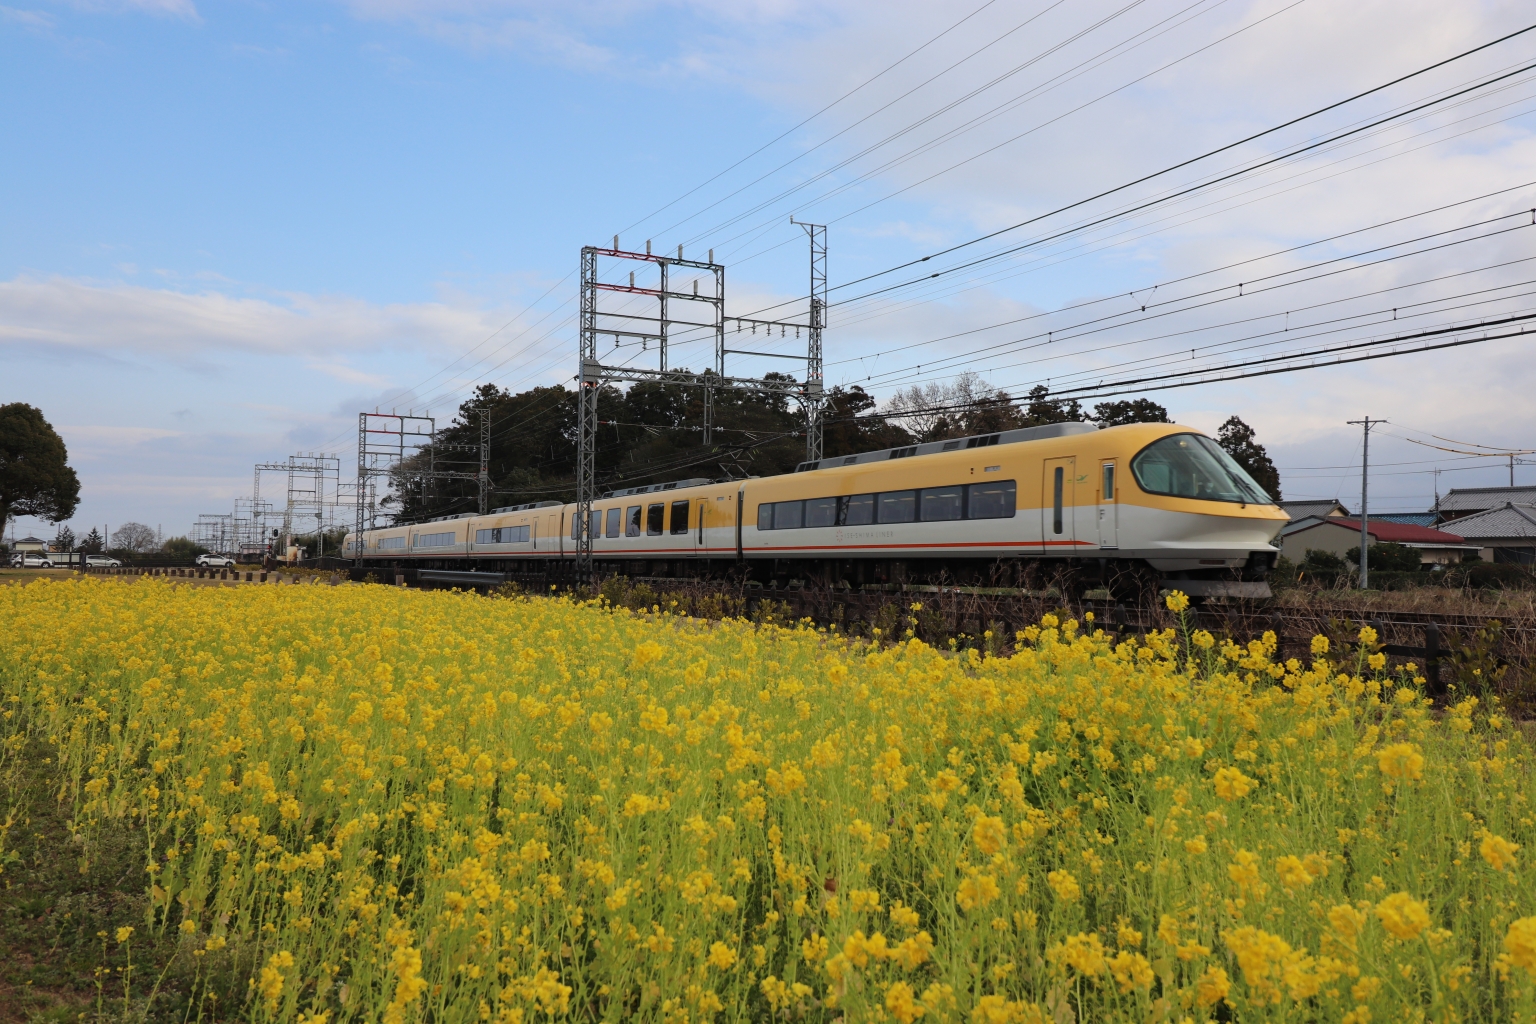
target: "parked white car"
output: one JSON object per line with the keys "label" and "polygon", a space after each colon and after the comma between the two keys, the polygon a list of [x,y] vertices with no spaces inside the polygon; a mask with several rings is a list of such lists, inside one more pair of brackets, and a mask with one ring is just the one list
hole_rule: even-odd
{"label": "parked white car", "polygon": [[233,558],[223,555],[212,553],[206,553],[196,557],[196,564],[201,567],[210,567],[233,568],[237,564]]}
{"label": "parked white car", "polygon": [[[54,564],[44,555],[36,553],[25,553],[19,556],[20,560],[19,568],[53,568]],[[12,561],[13,566],[17,566],[17,561],[14,557]]]}
{"label": "parked white car", "polygon": [[106,555],[88,555],[86,559],[87,566],[92,567],[121,567],[123,564],[120,560]]}

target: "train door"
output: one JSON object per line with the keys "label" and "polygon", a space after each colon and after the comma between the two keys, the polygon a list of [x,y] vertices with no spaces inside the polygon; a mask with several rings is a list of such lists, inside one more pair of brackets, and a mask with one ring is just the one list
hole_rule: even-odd
{"label": "train door", "polygon": [[1048,552],[1055,548],[1071,548],[1075,539],[1074,507],[1075,503],[1076,462],[1075,458],[1048,459],[1044,463],[1043,505],[1041,510],[1044,547]]}
{"label": "train door", "polygon": [[706,516],[710,507],[710,498],[701,498],[695,499],[695,524],[693,532],[694,540],[694,555],[703,557],[707,552]]}
{"label": "train door", "polygon": [[1098,540],[1101,548],[1113,549],[1118,547],[1118,492],[1117,467],[1114,461],[1105,460],[1100,464],[1099,501],[1097,512],[1098,530]]}

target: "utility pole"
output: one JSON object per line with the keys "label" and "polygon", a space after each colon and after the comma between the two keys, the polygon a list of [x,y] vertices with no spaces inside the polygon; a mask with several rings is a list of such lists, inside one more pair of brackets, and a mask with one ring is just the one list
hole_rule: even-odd
{"label": "utility pole", "polygon": [[1368,589],[1368,484],[1369,438],[1371,427],[1389,422],[1384,420],[1373,420],[1367,415],[1362,421],[1347,421],[1348,425],[1363,425],[1362,474],[1360,522],[1361,532],[1360,561],[1360,577],[1359,588],[1363,590]]}

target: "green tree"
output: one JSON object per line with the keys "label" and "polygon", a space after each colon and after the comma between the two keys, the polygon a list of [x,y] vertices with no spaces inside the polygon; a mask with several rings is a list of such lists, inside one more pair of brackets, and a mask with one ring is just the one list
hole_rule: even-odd
{"label": "green tree", "polygon": [[80,543],[79,549],[89,554],[99,554],[103,551],[104,540],[99,530],[93,527]]}
{"label": "green tree", "polygon": [[1277,503],[1282,498],[1279,474],[1264,447],[1255,441],[1255,430],[1234,414],[1220,426],[1216,441]]}
{"label": "green tree", "polygon": [[[1419,552],[1402,544],[1393,542],[1380,542],[1369,545],[1367,555],[1370,569],[1378,571],[1418,571],[1423,563]],[[1359,548],[1352,548],[1344,555],[1353,564],[1359,564]]]}
{"label": "green tree", "polygon": [[1173,423],[1164,407],[1148,399],[1136,399],[1095,404],[1093,419],[1101,428],[1139,423]]}
{"label": "green tree", "polygon": [[1317,572],[1340,572],[1346,568],[1346,563],[1339,555],[1324,549],[1306,549],[1300,569]]}
{"label": "green tree", "polygon": [[39,409],[24,403],[0,404],[0,531],[14,516],[33,516],[57,523],[72,518],[79,502],[79,479],[67,462],[67,451],[63,440],[46,420]]}
{"label": "green tree", "polygon": [[208,549],[197,544],[189,538],[182,536],[166,538],[161,547],[162,552],[174,558],[192,559],[201,554],[207,553]]}
{"label": "green tree", "polygon": [[1077,399],[1053,399],[1049,397],[1049,388],[1045,385],[1037,385],[1028,392],[1028,402],[1019,426],[1035,426],[1066,422],[1078,422],[1087,419]]}

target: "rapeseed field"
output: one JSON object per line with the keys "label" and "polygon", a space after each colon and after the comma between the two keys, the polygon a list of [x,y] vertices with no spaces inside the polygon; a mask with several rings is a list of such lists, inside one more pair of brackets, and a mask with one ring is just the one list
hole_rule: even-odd
{"label": "rapeseed field", "polygon": [[145,918],[105,942],[170,941],[203,974],[209,1017],[305,1022],[770,1021],[1026,1022],[1169,1021],[1530,1021],[1536,1013],[1536,901],[1531,746],[1496,706],[1466,694],[1433,709],[1412,670],[1390,675],[1368,629],[1345,651],[1317,637],[1308,660],[1278,660],[1272,634],[1240,646],[1194,630],[1124,640],[1052,615],[1020,634],[1009,657],[936,649],[908,636],[871,645],[815,630],[628,613],[559,598],[499,599],[378,587],[200,589],[149,579],[38,583],[0,590],[0,728],[11,754],[43,742],[86,858],[99,829],[130,826],[140,833],[152,881]]}

